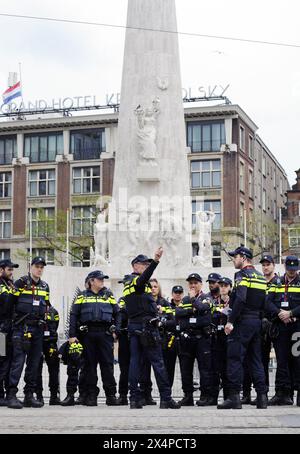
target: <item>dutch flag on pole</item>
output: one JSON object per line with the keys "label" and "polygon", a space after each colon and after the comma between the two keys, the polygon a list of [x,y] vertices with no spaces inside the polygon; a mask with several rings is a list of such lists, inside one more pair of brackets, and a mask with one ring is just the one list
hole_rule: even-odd
{"label": "dutch flag on pole", "polygon": [[21,88],[21,84],[22,83],[18,82],[16,84],[10,87],[4,92],[2,96],[3,98],[3,105],[8,104],[14,99],[22,96]]}

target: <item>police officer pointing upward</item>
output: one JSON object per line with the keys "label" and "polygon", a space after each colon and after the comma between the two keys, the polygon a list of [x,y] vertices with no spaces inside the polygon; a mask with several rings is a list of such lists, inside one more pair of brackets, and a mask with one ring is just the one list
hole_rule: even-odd
{"label": "police officer pointing upward", "polygon": [[141,371],[141,361],[143,354],[147,357],[153,368],[161,397],[160,408],[181,408],[171,397],[171,390],[163,359],[158,329],[158,309],[151,292],[151,287],[149,280],[158,264],[163,252],[161,247],[155,253],[154,260],[146,256],[141,254],[134,258],[131,263],[133,268],[133,272],[125,283],[123,293],[123,299],[125,303],[128,316],[128,330],[130,338],[130,360],[129,377],[130,399],[130,408],[135,409],[142,408],[138,387]]}
{"label": "police officer pointing upward", "polygon": [[228,336],[227,343],[227,360],[228,397],[222,404],[218,405],[218,409],[238,409],[242,408],[239,394],[243,383],[243,363],[247,353],[249,366],[257,394],[257,408],[267,408],[267,400],[265,378],[261,352],[261,329],[262,325],[261,318],[265,303],[266,289],[266,281],[263,275],[256,270],[252,264],[252,260],[253,256],[251,251],[244,247],[239,247],[234,251],[228,254],[233,257],[234,267],[239,270],[235,275],[235,283],[233,292],[230,301],[230,307],[232,310],[228,317],[228,321],[225,327],[225,332]]}

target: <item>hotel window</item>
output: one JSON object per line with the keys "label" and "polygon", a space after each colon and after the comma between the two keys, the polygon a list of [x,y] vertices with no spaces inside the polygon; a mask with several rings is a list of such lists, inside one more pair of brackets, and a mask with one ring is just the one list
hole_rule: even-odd
{"label": "hotel window", "polygon": [[190,147],[192,152],[219,152],[222,144],[225,144],[226,141],[225,136],[225,129],[224,122],[216,122],[198,123],[188,122],[187,129],[188,147]]}
{"label": "hotel window", "polygon": [[9,259],[10,257],[10,249],[0,249],[0,260]]}
{"label": "hotel window", "polygon": [[249,156],[253,161],[254,159],[254,142],[253,137],[249,135]]}
{"label": "hotel window", "polygon": [[72,222],[73,236],[93,236],[93,231],[94,225],[96,218],[96,210],[95,206],[86,206],[82,207],[78,205],[77,207],[73,207],[72,212]]}
{"label": "hotel window", "polygon": [[105,138],[105,128],[95,129],[81,130],[71,131],[70,136],[70,153],[74,155],[74,160],[84,160],[99,159],[102,152],[105,152],[106,147]]}
{"label": "hotel window", "polygon": [[217,267],[221,267],[221,244],[219,243],[217,243],[212,245],[213,251],[212,265],[214,268]]}
{"label": "hotel window", "polygon": [[266,248],[266,240],[267,242],[266,235],[266,225],[263,225],[262,234],[262,247],[265,248]]}
{"label": "hotel window", "polygon": [[222,161],[217,160],[206,161],[191,161],[191,188],[198,188],[221,187],[221,162]]}
{"label": "hotel window", "polygon": [[283,195],[283,181],[281,177],[280,178],[280,183],[279,190],[281,195]]}
{"label": "hotel window", "polygon": [[245,166],[243,162],[240,162],[240,191],[245,192]]}
{"label": "hotel window", "polygon": [[192,220],[193,228],[197,227],[196,226],[196,213],[199,211],[209,211],[214,212],[215,216],[215,218],[212,227],[213,230],[220,230],[221,226],[221,201],[219,200],[209,200],[205,201],[192,201]]}
{"label": "hotel window", "polygon": [[251,170],[249,170],[249,197],[253,199],[254,197],[254,192],[253,175],[253,171]]}
{"label": "hotel window", "polygon": [[266,210],[266,204],[267,200],[266,191],[267,190],[263,189],[262,200],[262,207],[265,212]]}
{"label": "hotel window", "polygon": [[84,168],[79,167],[73,168],[73,194],[92,193],[100,193],[100,166],[96,167],[82,167]]}
{"label": "hotel window", "polygon": [[273,180],[274,188],[276,188],[276,169],[274,169],[273,172],[273,179],[274,181]]}
{"label": "hotel window", "polygon": [[2,239],[11,237],[11,211],[9,210],[0,210],[0,238]]}
{"label": "hotel window", "polygon": [[6,198],[11,197],[12,176],[11,172],[3,172],[1,173],[0,174],[0,198]]}
{"label": "hotel window", "polygon": [[243,231],[244,231],[245,214],[245,206],[243,202],[240,202],[240,230]]}
{"label": "hotel window", "polygon": [[300,228],[290,228],[288,229],[289,239],[289,247],[293,248],[300,247]]}
{"label": "hotel window", "polygon": [[17,141],[16,136],[0,136],[0,165],[5,165],[5,164],[9,165],[12,164],[12,159],[17,157]]}
{"label": "hotel window", "polygon": [[277,214],[278,211],[276,199],[274,202],[273,200],[273,215],[274,221],[277,221],[277,216],[278,212]]}
{"label": "hotel window", "polygon": [[51,196],[55,195],[55,170],[33,170],[29,172],[29,196],[36,196],[34,197],[43,196]]}
{"label": "hotel window", "polygon": [[265,177],[266,175],[266,158],[263,154],[262,161],[262,172]]}
{"label": "hotel window", "polygon": [[88,248],[74,248],[72,251],[72,266],[77,267],[88,267],[91,265],[90,260],[90,249]]}
{"label": "hotel window", "polygon": [[[55,232],[55,208],[31,208],[32,218],[32,236],[36,238],[42,238],[46,236],[53,236]],[[28,211],[28,224],[30,229],[30,208]]]}
{"label": "hotel window", "polygon": [[240,140],[240,149],[243,151],[245,151],[245,130],[241,125],[240,127],[239,132],[240,138],[239,136]]}
{"label": "hotel window", "polygon": [[57,155],[63,155],[63,133],[46,133],[44,134],[26,135],[24,139],[25,141],[25,149],[24,156],[29,157],[30,163],[41,162],[48,162],[55,161]]}

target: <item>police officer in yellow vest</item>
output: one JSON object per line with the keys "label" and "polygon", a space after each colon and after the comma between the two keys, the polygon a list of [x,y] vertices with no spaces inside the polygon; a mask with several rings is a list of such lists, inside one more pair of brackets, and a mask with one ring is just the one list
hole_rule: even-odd
{"label": "police officer in yellow vest", "polygon": [[96,406],[98,392],[97,383],[98,379],[97,374],[97,366],[100,365],[101,375],[106,398],[106,405],[117,405],[116,395],[116,383],[113,372],[114,362],[113,347],[115,326],[119,325],[119,307],[111,291],[104,286],[104,279],[110,278],[101,271],[93,271],[87,276],[88,289],[83,291],[77,298],[72,308],[70,316],[69,343],[77,342],[76,334],[79,323],[84,333],[82,339],[84,359],[86,363],[86,384],[87,392],[86,405],[91,406]]}
{"label": "police officer in yellow vest", "polygon": [[[24,406],[38,408],[43,406],[42,402],[35,399],[33,395],[35,391],[39,364],[42,353],[45,323],[50,304],[49,297],[49,287],[47,283],[41,279],[42,274],[46,263],[44,257],[35,257],[31,263],[30,273],[22,277],[15,282],[15,294],[17,297],[13,327],[12,341],[13,345],[13,355],[9,378],[9,384],[8,407],[19,409]],[[23,404],[15,397],[18,390],[18,385],[24,365],[26,358],[26,365],[24,378],[25,382],[24,392],[25,396]]]}
{"label": "police officer in yellow vest", "polygon": [[125,283],[123,293],[123,298],[125,302],[128,316],[128,330],[130,338],[130,360],[129,377],[130,399],[130,408],[135,409],[142,408],[138,386],[141,373],[141,361],[143,355],[147,357],[153,368],[161,397],[160,408],[174,408],[176,409],[180,407],[171,397],[171,389],[163,359],[158,328],[158,309],[153,297],[149,280],[158,264],[163,252],[161,247],[155,253],[154,261],[146,256],[141,254],[134,258],[131,263],[133,268],[133,272]]}

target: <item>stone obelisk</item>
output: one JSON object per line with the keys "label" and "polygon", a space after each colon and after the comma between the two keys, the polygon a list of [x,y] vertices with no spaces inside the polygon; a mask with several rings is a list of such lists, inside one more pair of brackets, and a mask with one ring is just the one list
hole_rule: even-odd
{"label": "stone obelisk", "polygon": [[159,270],[160,276],[168,278],[182,277],[191,264],[191,208],[189,196],[189,174],[187,157],[185,128],[180,69],[175,0],[129,0],[122,81],[118,131],[118,147],[116,155],[113,194],[113,202],[110,207],[109,253],[113,274],[122,274],[130,271],[130,260],[139,253],[152,254],[157,247],[162,245],[165,251]]}

